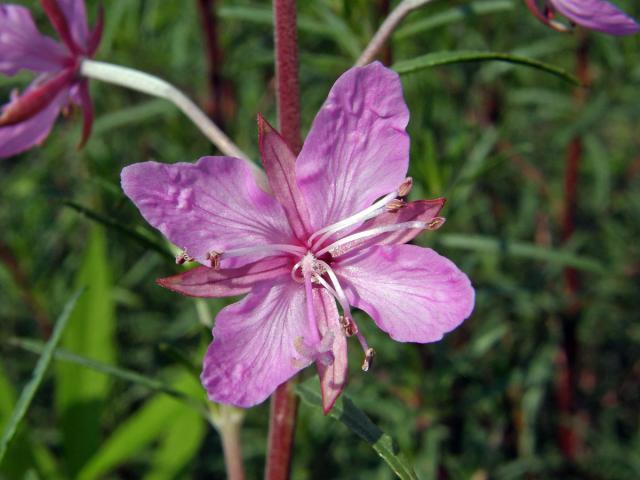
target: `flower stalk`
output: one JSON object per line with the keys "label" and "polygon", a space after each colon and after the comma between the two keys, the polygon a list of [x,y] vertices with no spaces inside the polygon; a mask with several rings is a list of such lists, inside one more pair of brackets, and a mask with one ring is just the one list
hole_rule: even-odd
{"label": "flower stalk", "polygon": [[403,0],[387,17],[382,24],[356,62],[354,66],[364,66],[374,61],[377,56],[389,39],[402,20],[413,11],[424,6],[434,0]]}
{"label": "flower stalk", "polygon": [[[276,80],[276,93],[279,128],[283,138],[294,154],[300,153],[301,145],[300,120],[300,98],[298,72],[297,19],[296,0],[273,0]],[[294,440],[298,401],[293,388],[293,380],[289,380],[278,387],[271,397],[268,445],[265,473],[265,480],[283,480],[289,478]]]}
{"label": "flower stalk", "polygon": [[255,173],[262,175],[261,169],[249,159],[248,155],[241,150],[202,110],[182,92],[166,81],[150,74],[126,67],[92,60],[83,60],[80,69],[81,75],[86,77],[121,86],[144,93],[169,100],[181,110],[223,154],[245,160],[250,164]]}

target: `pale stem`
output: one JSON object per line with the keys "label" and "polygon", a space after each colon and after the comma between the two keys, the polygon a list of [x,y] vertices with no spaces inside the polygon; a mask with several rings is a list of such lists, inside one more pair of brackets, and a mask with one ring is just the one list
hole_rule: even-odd
{"label": "pale stem", "polygon": [[433,1],[434,0],[403,0],[389,15],[384,21],[367,46],[356,62],[354,66],[363,66],[372,62],[389,39],[402,20],[411,12]]}
{"label": "pale stem", "polygon": [[241,442],[241,426],[244,415],[242,411],[234,407],[223,405],[218,405],[219,410],[216,415],[211,415],[210,421],[219,433],[221,437],[226,471],[228,480],[245,480],[245,474],[243,464]]}
{"label": "pale stem", "polygon": [[223,154],[245,160],[251,167],[257,179],[265,175],[260,168],[250,160],[248,156],[191,100],[182,92],[166,81],[150,74],[126,67],[92,60],[84,59],[81,65],[80,72],[82,76],[114,84],[154,96],[166,99],[178,107]]}

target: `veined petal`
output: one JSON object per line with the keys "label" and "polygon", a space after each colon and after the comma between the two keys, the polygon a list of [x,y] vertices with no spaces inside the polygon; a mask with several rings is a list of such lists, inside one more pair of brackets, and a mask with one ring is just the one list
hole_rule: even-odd
{"label": "veined petal", "polygon": [[65,58],[67,53],[64,47],[50,38],[40,34],[35,25],[28,9],[21,6],[8,4],[10,5],[0,5],[0,73],[7,75],[13,75],[23,68],[37,72],[51,72],[59,70],[64,64]]}
{"label": "veined petal", "polygon": [[10,157],[27,150],[43,142],[50,132],[61,109],[69,100],[69,95],[68,90],[62,90],[46,107],[27,119],[19,123],[7,126],[0,127],[0,158]]}
{"label": "veined petal", "polygon": [[[356,235],[362,232],[372,230],[390,225],[408,222],[417,221],[428,223],[436,217],[444,206],[445,202],[444,197],[432,200],[420,200],[407,203],[404,207],[395,212],[389,212],[382,214],[363,224],[357,229],[350,233],[350,235]],[[412,228],[380,233],[381,234],[375,236],[357,240],[340,247],[334,257],[341,256],[351,251],[355,248],[364,249],[374,245],[390,245],[407,243],[425,230],[418,228]]]}
{"label": "veined petal", "polygon": [[631,17],[611,3],[603,0],[551,0],[552,5],[563,15],[575,23],[589,29],[617,36],[630,35],[640,32],[640,25]]}
{"label": "veined petal", "polygon": [[269,287],[265,286],[254,289],[241,301],[225,308],[218,314],[213,332],[214,339],[206,353],[201,379],[211,401],[245,407],[249,407],[262,402],[280,385],[300,370],[310,364],[312,360],[301,358],[295,347],[296,338],[309,338],[308,323],[304,321],[306,308],[304,289],[298,284],[289,279]]}
{"label": "veined petal", "polygon": [[323,410],[325,414],[329,412],[340,394],[345,387],[348,379],[348,367],[347,340],[339,323],[337,307],[331,295],[325,289],[314,289],[314,305],[320,334],[324,337],[332,332],[334,340],[332,348],[333,362],[328,365],[322,362],[316,362],[320,381]]}
{"label": "veined petal", "polygon": [[345,290],[350,303],[368,313],[379,327],[397,341],[425,343],[440,340],[444,334],[454,329],[472,313],[475,294],[468,277],[450,261],[430,249],[409,245],[377,246],[340,258],[334,265],[334,272],[345,281]]}
{"label": "veined petal", "polygon": [[265,281],[273,281],[279,277],[290,277],[291,265],[287,258],[277,257],[262,260],[239,268],[216,270],[208,267],[200,266],[186,272],[157,280],[158,284],[168,289],[188,296],[216,298],[246,294],[256,285]]}
{"label": "veined petal", "polygon": [[147,221],[161,232],[171,241],[200,263],[208,265],[208,253],[213,251],[221,253],[232,249],[258,247],[254,254],[226,259],[222,256],[221,267],[234,268],[254,261],[268,255],[268,251],[262,252],[259,248],[266,245],[290,243],[293,236],[284,212],[276,200],[257,186],[253,175],[245,161],[230,157],[204,157],[194,164],[187,163],[165,164],[154,162],[139,163],[125,167],[122,172],[122,187],[126,194],[131,198]]}
{"label": "veined petal", "polygon": [[333,86],[327,99],[315,119],[296,163],[296,172],[300,189],[306,198],[314,230],[334,223],[367,207],[377,198],[393,191],[405,179],[409,161],[409,139],[405,129],[409,119],[409,113],[404,101],[399,75],[376,62],[365,67],[352,68],[342,75]]}
{"label": "veined petal", "polygon": [[57,0],[67,20],[71,34],[77,44],[86,50],[89,46],[89,30],[85,5],[85,0]]}
{"label": "veined petal", "polygon": [[259,146],[264,167],[272,192],[284,209],[292,229],[299,239],[303,239],[311,233],[309,215],[304,198],[300,192],[295,178],[295,166],[296,158],[280,135],[262,116],[258,114],[259,140]]}

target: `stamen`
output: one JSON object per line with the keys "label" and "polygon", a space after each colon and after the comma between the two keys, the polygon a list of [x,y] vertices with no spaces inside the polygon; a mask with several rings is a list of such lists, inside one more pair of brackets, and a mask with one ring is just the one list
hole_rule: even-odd
{"label": "stamen", "polygon": [[435,230],[439,229],[445,222],[447,220],[443,217],[434,217],[427,225],[427,229],[433,231],[431,230]]}
{"label": "stamen", "polygon": [[[325,227],[315,232],[310,236],[308,241],[313,243],[310,250],[313,250],[323,243],[328,237],[337,232],[378,215],[384,211],[384,207],[398,196],[398,191],[394,191],[360,212],[353,215],[331,225]],[[316,241],[313,240],[319,237]]]}
{"label": "stamen", "polygon": [[304,248],[292,245],[282,244],[269,244],[253,247],[245,247],[222,252],[224,253],[213,252],[226,258],[231,257],[237,257],[249,255],[256,253],[268,253],[266,256],[282,253],[287,253],[295,255],[304,255],[308,252]]}
{"label": "stamen", "polygon": [[406,202],[404,200],[400,199],[394,199],[386,205],[385,209],[389,212],[396,212],[405,207],[406,206]]}
{"label": "stamen", "polygon": [[220,260],[222,253],[215,251],[211,251],[206,254],[205,259],[210,261],[210,264],[211,268],[216,269],[216,270],[220,268]]}
{"label": "stamen", "polygon": [[307,271],[303,262],[302,270],[304,277],[305,292],[306,298],[307,319],[309,324],[309,329],[313,336],[312,340],[314,344],[320,340],[320,335],[315,315],[315,309],[313,303],[313,296],[311,278],[311,272]]}
{"label": "stamen", "polygon": [[358,328],[354,321],[350,317],[346,317],[341,315],[338,320],[340,325],[341,326],[346,337],[351,337],[359,333]]}
{"label": "stamen", "polygon": [[411,190],[413,185],[413,181],[412,177],[407,177],[398,189],[398,196],[402,197],[406,197],[409,194]]}
{"label": "stamen", "polygon": [[182,251],[176,255],[175,260],[176,264],[178,265],[182,265],[185,263],[189,262],[193,262],[194,260],[192,257],[187,254],[186,250]]}
{"label": "stamen", "polygon": [[361,368],[365,372],[369,371],[376,353],[374,349],[372,348],[368,348],[365,352],[365,357]]}
{"label": "stamen", "polygon": [[338,247],[352,242],[358,240],[379,235],[379,234],[389,232],[406,229],[427,229],[429,224],[419,221],[411,221],[409,222],[404,222],[396,224],[378,227],[358,232],[343,238],[316,252],[316,256],[320,256],[328,252],[332,252],[338,250]]}

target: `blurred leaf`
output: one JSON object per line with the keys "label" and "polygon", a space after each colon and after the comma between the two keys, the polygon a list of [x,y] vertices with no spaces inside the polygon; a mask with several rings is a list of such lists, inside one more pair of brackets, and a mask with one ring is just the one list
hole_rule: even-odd
{"label": "blurred leaf", "polygon": [[[177,428],[171,420],[181,416],[185,411],[192,412],[184,404],[170,397],[162,395],[156,395],[150,399],[140,408],[120,424],[100,448],[95,450],[94,454],[77,475],[77,480],[90,480],[100,477],[128,460],[136,457],[140,451],[149,445],[154,441],[167,435],[170,430]],[[201,394],[202,390],[200,383],[193,379],[191,375],[182,371],[171,384],[174,389],[184,391],[194,395]]]}
{"label": "blurred leaf", "polygon": [[[136,372],[100,362],[74,354],[62,349],[57,349],[54,355],[54,359],[71,363],[85,367],[91,370],[142,386],[155,392],[167,394],[190,405],[198,410],[201,410],[206,405],[197,398],[189,395],[174,389],[164,382],[145,376]],[[16,338],[9,339],[9,344],[13,345],[33,353],[40,354],[43,350],[44,346],[41,342],[28,339]]]}
{"label": "blurred leaf", "polygon": [[505,11],[513,10],[514,6],[513,1],[509,0],[484,0],[472,2],[466,5],[457,6],[408,24],[403,27],[398,29],[394,34],[394,39],[403,40],[413,35],[420,34],[432,29],[452,23],[470,19],[476,16]]}
{"label": "blurred leaf", "polygon": [[[382,431],[370,420],[368,416],[353,403],[348,396],[342,394],[338,399],[330,412],[329,416],[341,422],[357,435],[368,443],[389,466],[399,478],[403,479],[417,480],[417,476],[405,457],[399,452],[394,440],[387,434]],[[319,382],[315,377],[296,386],[296,392],[304,402],[314,408],[321,409],[322,405]]]}
{"label": "blurred leaf", "polygon": [[112,112],[102,114],[97,118],[92,131],[92,135],[96,136],[103,135],[115,129],[135,124],[144,122],[162,115],[166,115],[174,113],[177,114],[178,110],[170,103],[162,99],[154,99],[156,100],[147,101],[137,105]]}
{"label": "blurred leaf", "polygon": [[477,235],[447,234],[439,234],[436,240],[437,244],[450,248],[456,248],[478,252],[517,257],[548,262],[557,266],[569,266],[581,270],[602,274],[608,272],[599,261],[592,258],[576,255],[571,252],[561,249],[554,249],[543,247],[528,243],[500,239]]}
{"label": "blurred leaf", "polygon": [[[106,236],[103,228],[95,226],[91,232],[83,262],[76,279],[76,285],[87,286],[87,292],[80,301],[69,322],[69,326],[61,342],[65,349],[111,364],[115,356],[115,317],[109,261],[107,257]],[[56,373],[56,407],[60,414],[63,431],[63,442],[69,475],[73,476],[98,447],[101,435],[101,415],[109,388],[109,378],[75,364],[57,364]]]}
{"label": "blurred leaf", "polygon": [[161,480],[178,478],[180,473],[191,461],[197,453],[206,432],[207,423],[205,419],[196,412],[186,409],[182,409],[173,416],[167,419],[163,436],[155,450],[154,458],[152,462],[152,471],[145,476],[145,480]]}
{"label": "blurred leaf", "polygon": [[566,81],[575,85],[579,85],[577,78],[561,68],[535,59],[508,53],[476,51],[446,51],[432,53],[408,60],[405,60],[395,63],[391,68],[400,74],[405,74],[412,73],[437,66],[459,63],[491,61],[498,61],[526,66],[537,69],[556,76]]}
{"label": "blurred leaf", "polygon": [[60,340],[78,300],[82,294],[82,290],[79,290],[70,298],[57,320],[51,336],[47,342],[33,372],[33,376],[24,388],[4,429],[0,441],[0,464],[1,464],[9,444],[13,438],[20,423],[24,417],[42,381],[50,363],[54,352]]}
{"label": "blurred leaf", "polygon": [[175,255],[164,245],[156,242],[145,235],[125,225],[121,224],[116,221],[106,217],[99,213],[70,201],[65,203],[65,205],[82,214],[88,218],[110,229],[115,230],[133,239],[146,249],[154,250],[164,256],[168,255],[172,257]]}

